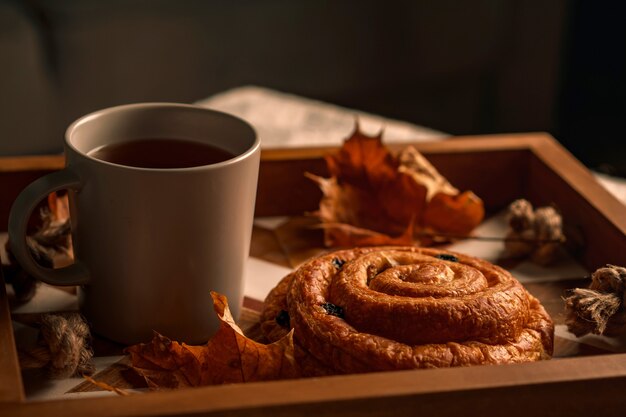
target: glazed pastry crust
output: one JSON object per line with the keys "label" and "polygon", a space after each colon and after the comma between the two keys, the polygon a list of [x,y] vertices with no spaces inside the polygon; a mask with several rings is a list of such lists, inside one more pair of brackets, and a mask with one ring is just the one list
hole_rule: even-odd
{"label": "glazed pastry crust", "polygon": [[[506,270],[482,260],[456,253],[427,248],[403,247],[375,247],[337,251],[312,259],[284,278],[268,295],[261,318],[263,332],[270,341],[276,340],[293,328],[299,362],[307,375],[318,375],[438,367],[525,362],[549,358],[552,353],[554,327],[551,319],[538,301]],[[276,316],[288,313],[288,322],[277,323]],[[328,305],[339,307],[340,315],[329,314]]]}

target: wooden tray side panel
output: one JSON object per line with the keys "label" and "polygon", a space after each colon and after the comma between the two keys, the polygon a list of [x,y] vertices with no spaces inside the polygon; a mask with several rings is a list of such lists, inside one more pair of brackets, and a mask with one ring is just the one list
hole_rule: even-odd
{"label": "wooden tray side panel", "polygon": [[608,263],[621,265],[625,263],[626,253],[626,243],[621,233],[606,219],[601,217],[593,206],[582,196],[569,189],[564,189],[564,180],[557,176],[538,160],[532,166],[531,172],[537,186],[531,188],[528,197],[536,206],[554,205],[561,213],[564,220],[568,240],[575,246],[573,252],[586,267],[591,271]]}
{"label": "wooden tray side panel", "polygon": [[255,213],[256,217],[271,216],[300,215],[317,209],[322,194],[319,188],[312,180],[305,177],[305,172],[323,176],[328,176],[324,159],[317,157],[285,160],[271,159],[266,159],[262,156],[257,193]]}
{"label": "wooden tray side panel", "polygon": [[[482,151],[444,152],[435,152],[423,151],[426,158],[456,187],[461,191],[470,190],[483,199],[488,210],[493,211],[501,209],[517,198],[526,194],[528,165],[531,153],[525,149],[491,150]],[[328,172],[322,155],[325,149],[310,149],[287,154],[281,151],[268,151],[263,154],[260,172],[255,216],[301,215],[317,209],[322,195],[317,185],[303,174],[307,172],[327,178]],[[419,143],[416,148],[420,149]]]}
{"label": "wooden tray side panel", "polygon": [[25,397],[23,387],[17,353],[13,335],[13,329],[6,290],[5,282],[3,276],[1,268],[0,270],[0,403],[5,402],[12,402],[23,401]]}
{"label": "wooden tray side panel", "polygon": [[536,205],[547,205],[554,204],[562,214],[564,221],[564,226],[575,254],[590,271],[608,264],[626,265],[626,208],[604,189],[586,169],[555,143],[547,143],[538,148],[529,166],[529,186],[528,198]]}
{"label": "wooden tray side panel", "polygon": [[[516,135],[505,135],[500,139],[457,139],[441,142],[426,142],[414,144],[452,184],[461,190],[472,190],[484,200],[488,209],[497,210],[525,192],[527,178],[525,174],[529,158],[528,137]],[[322,193],[315,183],[304,176],[305,171],[322,176],[329,176],[323,157],[337,148],[311,148],[307,149],[289,149],[267,150],[262,151],[255,216],[300,215],[317,209]],[[14,200],[21,190],[38,177],[63,167],[65,159],[61,156],[0,158],[0,231],[6,231],[9,210]],[[389,145],[393,152],[401,150],[405,145]]]}
{"label": "wooden tray side panel", "polygon": [[523,196],[527,193],[528,179],[526,174],[531,154],[528,150],[487,150],[465,153],[423,153],[427,158],[448,181],[461,191],[471,190],[482,199],[487,209],[492,212],[497,211],[505,207],[514,200]]}

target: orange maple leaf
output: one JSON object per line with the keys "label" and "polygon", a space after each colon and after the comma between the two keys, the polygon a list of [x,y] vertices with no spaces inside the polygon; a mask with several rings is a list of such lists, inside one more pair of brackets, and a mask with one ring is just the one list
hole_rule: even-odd
{"label": "orange maple leaf", "polygon": [[268,345],[262,344],[247,338],[236,324],[229,310],[226,297],[218,293],[211,292],[215,311],[220,321],[220,329],[205,345],[195,346],[177,342],[155,332],[153,339],[149,342],[128,347],[126,351],[130,356],[132,369],[144,378],[149,387],[154,389],[173,388],[293,378],[299,377],[299,370],[294,358],[293,331],[278,341]]}
{"label": "orange maple leaf", "polygon": [[414,147],[407,147],[396,157],[382,144],[382,135],[368,136],[359,131],[358,123],[354,132],[344,143],[337,153],[325,157],[331,178],[324,178],[307,173],[308,177],[317,183],[323,194],[317,214],[321,221],[327,246],[357,246],[416,243],[414,237],[416,233],[424,230],[454,234],[467,234],[482,221],[484,214],[483,201],[470,191],[459,193]]}

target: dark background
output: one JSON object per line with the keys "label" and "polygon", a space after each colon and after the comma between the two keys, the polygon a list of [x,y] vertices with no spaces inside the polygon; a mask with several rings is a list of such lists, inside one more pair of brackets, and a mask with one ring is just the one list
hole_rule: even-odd
{"label": "dark background", "polygon": [[623,2],[593,1],[577,1],[571,3],[568,11],[558,93],[555,116],[550,131],[582,161],[591,167],[616,175],[626,176],[626,137],[625,132],[626,110],[626,7]]}
{"label": "dark background", "polygon": [[292,1],[270,0],[0,0],[0,156],[60,152],[64,128],[79,116],[102,107],[137,101],[168,101],[191,102],[240,85],[259,85],[404,120],[454,134],[475,134],[536,131],[548,131],[589,167],[626,177],[626,145],[622,137],[626,98],[626,8],[619,2],[548,0],[396,0]]}

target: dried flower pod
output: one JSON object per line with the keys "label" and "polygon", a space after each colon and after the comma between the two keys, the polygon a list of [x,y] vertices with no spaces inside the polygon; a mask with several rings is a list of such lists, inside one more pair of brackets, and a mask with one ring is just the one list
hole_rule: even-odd
{"label": "dried flower pod", "polygon": [[521,232],[525,230],[531,229],[534,223],[534,212],[531,203],[524,199],[519,199],[510,204],[507,219],[509,225],[512,230],[516,232]]}
{"label": "dried flower pod", "polygon": [[554,207],[543,207],[533,210],[531,203],[523,199],[519,199],[510,204],[507,216],[509,230],[505,239],[505,249],[508,255],[516,258],[529,256],[533,262],[543,265],[548,265],[555,260],[560,246],[565,240],[562,217]]}

